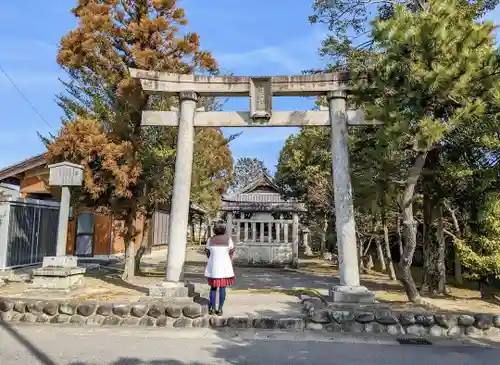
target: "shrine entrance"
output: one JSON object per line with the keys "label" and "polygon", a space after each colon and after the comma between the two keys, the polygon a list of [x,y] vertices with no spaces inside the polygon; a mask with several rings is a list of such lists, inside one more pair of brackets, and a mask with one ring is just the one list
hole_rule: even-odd
{"label": "shrine entrance", "polygon": [[292,199],[285,199],[271,177],[263,172],[250,183],[232,194],[222,195],[222,215],[226,220],[228,229],[236,246],[233,262],[237,265],[285,267],[297,267],[298,263],[299,241],[299,214],[306,211],[303,204]]}
{"label": "shrine entrance", "polygon": [[[161,72],[130,69],[131,76],[140,80],[144,91],[157,94],[178,95],[180,102],[180,110],[160,111],[143,111],[142,125],[178,126],[178,136],[169,233],[169,246],[167,259],[165,283],[169,285],[181,285],[185,256],[194,144],[194,127],[282,127],[327,126],[331,128],[332,173],[334,188],[337,241],[340,271],[340,285],[331,289],[332,300],[340,302],[347,301],[373,301],[374,295],[365,288],[360,286],[355,227],[348,154],[348,125],[370,125],[379,123],[365,121],[362,110],[348,110],[347,105],[348,84],[351,75],[347,72],[312,75],[260,77],[183,75]],[[329,108],[316,111],[272,111],[272,96],[326,96]],[[207,112],[196,107],[199,96],[206,97],[223,97],[250,96],[250,110],[238,112]]]}

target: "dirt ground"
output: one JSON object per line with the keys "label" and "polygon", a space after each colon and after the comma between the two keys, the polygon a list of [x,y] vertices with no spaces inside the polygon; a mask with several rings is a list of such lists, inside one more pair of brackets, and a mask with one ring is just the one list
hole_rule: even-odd
{"label": "dirt ground", "polygon": [[[233,304],[243,306],[247,313],[253,305],[248,298],[254,298],[256,305],[260,307],[259,303],[268,303],[271,298],[275,301],[296,308],[298,293],[306,291],[326,295],[330,286],[338,284],[338,268],[321,259],[302,259],[298,270],[255,268],[236,268],[237,282],[230,290]],[[384,274],[377,272],[362,275],[362,284],[375,292],[378,301],[389,304],[394,310],[437,310],[448,312],[500,314],[500,305],[495,301],[481,300],[479,291],[464,287],[450,286],[450,294],[440,297],[424,298],[427,305],[416,306],[408,302],[402,286],[399,281],[392,281]],[[85,279],[85,288],[75,293],[71,298],[93,300],[135,301],[148,294],[148,288],[162,281],[164,273],[165,253],[158,253],[144,258],[142,268],[145,274],[126,282],[120,279],[120,264],[109,267],[97,266],[89,267]],[[187,254],[187,261],[185,267],[185,279],[197,284],[201,291],[209,289],[205,284],[204,274],[205,257],[199,251],[190,249]],[[13,296],[24,297],[23,292],[29,284],[25,282],[9,282],[0,288],[0,296]],[[418,280],[418,272],[414,278]],[[256,299],[256,294],[260,299]]]}
{"label": "dirt ground", "polygon": [[[454,284],[452,279],[449,279],[448,288],[449,292],[446,296],[423,297],[424,301],[429,304],[428,308],[449,312],[472,313],[480,313],[496,315],[500,315],[500,301],[495,299],[491,300],[481,299],[481,295],[478,289],[474,289],[476,283],[464,281],[464,285],[460,286]],[[391,304],[391,307],[401,309],[406,308],[410,309],[414,307],[408,300],[403,287],[399,281],[393,281],[385,274],[375,271],[361,275],[361,284],[367,287],[375,293],[378,301]],[[298,271],[309,274],[332,276],[338,277],[339,273],[337,267],[319,259],[312,259],[305,262]],[[422,273],[420,268],[414,268],[414,277],[418,286]]]}

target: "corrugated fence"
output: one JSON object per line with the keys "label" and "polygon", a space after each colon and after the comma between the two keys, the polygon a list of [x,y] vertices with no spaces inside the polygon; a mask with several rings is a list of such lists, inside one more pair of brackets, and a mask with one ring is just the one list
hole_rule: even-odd
{"label": "corrugated fence", "polygon": [[34,265],[42,262],[44,256],[48,256],[55,255],[56,251],[59,207],[59,203],[48,201],[29,199],[7,199],[0,202],[0,270],[25,266]]}

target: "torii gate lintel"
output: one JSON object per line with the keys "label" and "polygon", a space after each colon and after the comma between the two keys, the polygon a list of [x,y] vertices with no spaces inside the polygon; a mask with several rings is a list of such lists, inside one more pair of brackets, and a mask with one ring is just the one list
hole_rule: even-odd
{"label": "torii gate lintel", "polygon": [[[340,271],[340,285],[331,289],[332,300],[338,302],[373,302],[375,296],[360,284],[351,181],[349,169],[347,126],[351,125],[380,124],[376,122],[366,122],[361,111],[347,110],[347,94],[351,75],[347,72],[312,75],[258,77],[185,75],[130,69],[131,76],[141,80],[142,88],[147,92],[180,95],[180,111],[143,111],[143,125],[179,126],[169,232],[169,246],[167,259],[165,285],[174,286],[181,285],[187,240],[188,219],[193,158],[194,134],[194,127],[203,127],[216,126],[220,127],[273,126],[331,126],[332,175],[334,186],[337,240]],[[250,107],[248,112],[205,112],[197,113],[196,101],[198,96],[250,96]],[[310,111],[272,112],[272,96],[315,96],[325,96],[328,101],[328,110]]]}

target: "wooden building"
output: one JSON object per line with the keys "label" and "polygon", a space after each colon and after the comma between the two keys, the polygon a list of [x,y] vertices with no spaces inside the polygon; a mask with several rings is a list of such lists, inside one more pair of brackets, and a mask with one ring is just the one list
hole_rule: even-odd
{"label": "wooden building", "polygon": [[306,212],[304,205],[292,199],[285,199],[280,193],[272,178],[268,175],[263,173],[248,185],[230,195],[222,196],[222,211],[228,225],[231,229],[231,234],[236,246],[234,259],[237,264],[257,266],[295,266],[298,260],[299,238],[299,223],[300,213]]}
{"label": "wooden building", "polygon": [[[67,254],[82,257],[104,259],[123,254],[125,250],[125,242],[118,232],[123,226],[123,221],[117,220],[110,216],[96,213],[93,207],[88,207],[80,210],[78,216],[70,216],[67,240]],[[21,198],[55,201],[60,201],[60,189],[48,186],[49,172],[44,154],[42,154],[0,170],[0,183],[18,187]],[[156,250],[166,248],[168,237],[168,228],[169,218],[168,207],[163,207],[154,213],[149,229],[148,239],[150,239],[150,245]],[[136,228],[140,233],[136,243],[137,248],[142,240],[144,221],[142,217],[138,217],[136,221]],[[205,211],[192,203],[191,212],[197,215],[204,215]]]}

